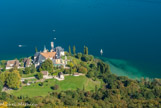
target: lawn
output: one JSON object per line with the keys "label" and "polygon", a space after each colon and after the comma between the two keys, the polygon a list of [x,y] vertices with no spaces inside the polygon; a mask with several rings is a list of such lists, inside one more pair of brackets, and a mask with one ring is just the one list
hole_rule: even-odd
{"label": "lawn", "polygon": [[34,77],[38,72],[33,73],[27,74],[22,74],[22,78]]}
{"label": "lawn", "polygon": [[20,90],[11,91],[10,93],[16,96],[26,96],[30,97],[39,96],[45,96],[49,93],[55,91],[51,89],[51,85],[52,86],[56,84],[59,85],[59,89],[57,90],[58,92],[62,91],[71,90],[76,90],[78,88],[83,89],[83,85],[85,88],[85,90],[94,90],[96,85],[99,87],[101,86],[101,81],[94,81],[84,76],[77,76],[79,77],[71,76],[67,76],[66,75],[65,80],[61,81],[59,81],[55,79],[46,80],[43,85],[44,86],[39,86],[39,83],[36,83],[29,86],[25,86],[19,89]]}

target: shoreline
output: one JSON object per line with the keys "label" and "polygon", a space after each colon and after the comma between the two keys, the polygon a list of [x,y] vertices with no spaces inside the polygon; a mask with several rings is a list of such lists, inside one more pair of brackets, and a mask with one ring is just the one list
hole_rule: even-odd
{"label": "shoreline", "polygon": [[95,58],[101,59],[101,60],[110,65],[110,67],[111,73],[112,73],[118,76],[126,76],[130,78],[131,79],[138,79],[138,80],[144,77],[145,79],[147,76],[146,77],[142,71],[141,71],[136,67],[132,65],[127,61],[119,59],[112,59],[104,57],[100,57],[96,56]]}
{"label": "shoreline", "polygon": [[[118,76],[126,76],[130,78],[131,79],[136,79],[140,80],[138,79],[145,77],[143,78],[149,77],[145,75],[144,72],[140,71],[136,66],[131,65],[128,61],[121,59],[113,59],[105,57],[95,56],[94,56],[96,59],[100,59],[106,63],[110,65],[110,69],[112,73]],[[7,59],[7,56],[6,59],[0,59],[0,61],[3,60],[11,60],[16,58],[19,59],[27,57],[31,57],[32,55],[31,53],[30,56],[26,56],[22,55],[15,57],[11,57]]]}

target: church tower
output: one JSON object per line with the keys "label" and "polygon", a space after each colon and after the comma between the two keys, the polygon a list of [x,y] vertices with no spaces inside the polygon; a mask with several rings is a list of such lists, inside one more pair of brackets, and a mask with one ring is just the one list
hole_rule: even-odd
{"label": "church tower", "polygon": [[51,42],[51,52],[55,51],[54,50],[54,42]]}

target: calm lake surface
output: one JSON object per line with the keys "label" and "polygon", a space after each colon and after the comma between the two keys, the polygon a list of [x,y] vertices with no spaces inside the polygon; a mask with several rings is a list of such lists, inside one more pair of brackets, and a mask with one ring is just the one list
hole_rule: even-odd
{"label": "calm lake surface", "polygon": [[[104,51],[103,57],[111,58],[120,59],[126,60],[134,66],[135,66],[147,76],[150,77],[161,77],[161,0],[15,0],[1,0],[0,3],[0,59],[10,59],[33,55],[35,46],[37,46],[39,50],[43,50],[44,44],[50,49],[50,43],[56,36],[55,45],[59,45],[63,47],[67,50],[69,45],[76,45],[77,51],[79,52],[83,51],[83,46],[85,45],[89,47],[89,52],[96,56],[100,56],[100,49],[103,49]],[[25,45],[19,49],[18,45]]]}

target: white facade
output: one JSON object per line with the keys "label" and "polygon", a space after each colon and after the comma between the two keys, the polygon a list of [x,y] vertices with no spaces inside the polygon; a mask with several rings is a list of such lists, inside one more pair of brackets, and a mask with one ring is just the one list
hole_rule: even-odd
{"label": "white facade", "polygon": [[14,67],[6,67],[6,69],[12,69]]}
{"label": "white facade", "polygon": [[[13,68],[13,66],[9,67],[6,66],[7,71],[8,70]],[[21,67],[17,67],[18,69],[21,68]],[[22,67],[22,68],[23,68],[24,67]]]}
{"label": "white facade", "polygon": [[64,75],[60,75],[60,79],[64,79]]}
{"label": "white facade", "polygon": [[63,51],[61,51],[60,54],[60,56],[65,56],[65,52]]}

